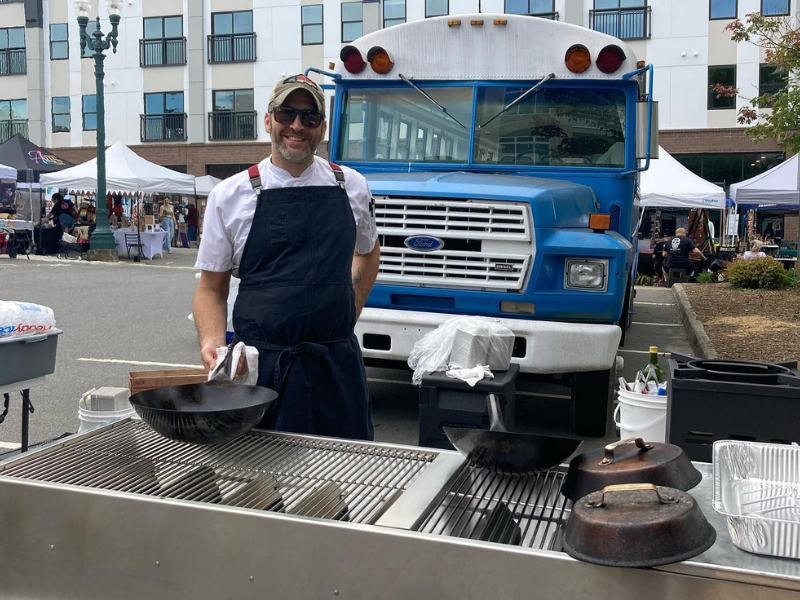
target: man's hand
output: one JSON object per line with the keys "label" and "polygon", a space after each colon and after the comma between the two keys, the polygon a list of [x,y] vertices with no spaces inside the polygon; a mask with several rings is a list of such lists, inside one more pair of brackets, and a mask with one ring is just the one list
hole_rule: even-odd
{"label": "man's hand", "polygon": [[225,346],[225,337],[220,340],[210,340],[201,346],[200,354],[201,360],[205,369],[210,372],[216,365],[218,359],[217,348]]}

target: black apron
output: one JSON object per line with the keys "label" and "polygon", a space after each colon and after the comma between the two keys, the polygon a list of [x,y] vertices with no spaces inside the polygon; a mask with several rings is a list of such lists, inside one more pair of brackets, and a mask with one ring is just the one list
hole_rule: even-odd
{"label": "black apron", "polygon": [[242,341],[259,349],[259,370],[258,385],[274,389],[279,393],[279,401],[258,426],[263,429],[355,439],[373,440],[372,412],[362,356],[354,330],[356,320],[351,268],[355,248],[356,228],[341,168],[331,163],[338,185],[262,189],[258,169],[251,167],[249,175],[258,199],[251,229],[245,244],[239,269],[240,285],[233,313],[234,341]]}

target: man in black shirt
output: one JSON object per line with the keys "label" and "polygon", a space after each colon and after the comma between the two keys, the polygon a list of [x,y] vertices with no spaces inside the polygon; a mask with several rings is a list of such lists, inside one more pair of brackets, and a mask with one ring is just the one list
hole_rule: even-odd
{"label": "man in black shirt", "polygon": [[687,275],[691,275],[694,268],[694,266],[689,256],[693,255],[704,260],[707,259],[695,245],[693,241],[686,236],[686,230],[683,228],[677,228],[675,236],[668,240],[665,245],[663,255],[665,258],[664,266],[666,279],[670,269],[686,269]]}
{"label": "man in black shirt", "polygon": [[64,199],[63,194],[56,192],[52,197],[53,207],[51,211],[51,218],[58,222],[62,230],[71,231],[74,226],[75,219],[78,215],[73,202],[68,199]]}

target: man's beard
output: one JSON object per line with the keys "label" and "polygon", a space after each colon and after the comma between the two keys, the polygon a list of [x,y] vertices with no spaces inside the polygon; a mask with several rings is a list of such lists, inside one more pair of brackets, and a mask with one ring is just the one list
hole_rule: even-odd
{"label": "man's beard", "polygon": [[291,163],[305,163],[310,157],[314,155],[316,148],[312,143],[307,149],[299,151],[293,151],[288,149],[283,143],[283,139],[279,137],[273,143],[277,151],[284,160]]}

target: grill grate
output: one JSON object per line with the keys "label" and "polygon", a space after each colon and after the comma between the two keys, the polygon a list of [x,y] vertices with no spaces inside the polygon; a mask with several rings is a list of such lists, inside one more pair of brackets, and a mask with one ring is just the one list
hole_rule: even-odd
{"label": "grill grate", "polygon": [[284,434],[253,432],[229,443],[213,446],[198,446],[172,441],[158,435],[141,422],[129,421],[102,432],[81,439],[0,471],[1,476],[168,498],[371,524],[415,480],[437,454],[323,439],[307,439]]}
{"label": "grill grate", "polygon": [[414,530],[421,532],[502,543],[546,550],[561,550],[561,526],[569,516],[572,502],[561,495],[560,491],[566,472],[555,469],[541,473],[510,474],[464,465],[453,477],[450,484],[438,501]]}

